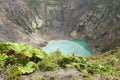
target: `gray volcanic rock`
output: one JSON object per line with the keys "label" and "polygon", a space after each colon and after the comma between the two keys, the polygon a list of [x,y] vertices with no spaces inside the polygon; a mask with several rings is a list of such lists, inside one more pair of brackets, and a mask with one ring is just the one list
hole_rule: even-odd
{"label": "gray volcanic rock", "polygon": [[65,70],[61,69],[54,71],[40,72],[41,71],[37,72],[36,72],[32,74],[31,74],[28,76],[23,76],[22,79],[24,80],[28,80],[32,78],[38,78],[36,77],[40,78],[39,77],[46,79],[44,80],[78,80],[82,78],[81,75],[81,73],[75,69],[70,68],[72,69],[67,69]]}
{"label": "gray volcanic rock", "polygon": [[89,79],[98,80],[115,80],[115,79],[109,76],[105,76],[107,77],[100,75],[102,76],[92,76],[89,78],[88,78],[84,76],[82,76],[82,73],[81,73],[77,70],[73,68],[70,68],[66,69],[61,69],[54,71],[44,71],[46,72],[38,71],[33,73],[29,75],[26,75],[22,76],[22,80],[27,80],[34,79],[32,80],[39,78],[37,79],[42,78],[41,80],[91,80]]}
{"label": "gray volcanic rock", "polygon": [[68,38],[79,39],[84,40],[88,42],[88,44],[93,51],[94,52],[104,52],[115,47],[115,46],[120,45],[120,17],[120,0],[0,0],[0,41],[4,41],[4,42],[8,41],[17,42],[26,42],[34,46],[38,46],[42,44],[46,41],[48,41],[54,39],[70,39]]}

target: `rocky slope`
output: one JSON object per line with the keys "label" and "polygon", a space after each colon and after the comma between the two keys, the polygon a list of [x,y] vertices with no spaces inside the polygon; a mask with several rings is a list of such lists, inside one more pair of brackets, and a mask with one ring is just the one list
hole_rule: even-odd
{"label": "rocky slope", "polygon": [[43,39],[47,40],[56,39],[65,39],[69,37],[71,38],[85,40],[87,41],[91,49],[95,52],[103,52],[108,50],[118,45],[120,45],[120,0],[0,0],[0,41],[24,42],[29,42],[33,44],[39,45],[42,40],[44,43]]}

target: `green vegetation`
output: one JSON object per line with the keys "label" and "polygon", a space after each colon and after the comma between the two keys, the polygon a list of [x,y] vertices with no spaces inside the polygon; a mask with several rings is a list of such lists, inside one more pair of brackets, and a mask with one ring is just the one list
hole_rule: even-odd
{"label": "green vegetation", "polygon": [[6,78],[5,80],[14,80],[12,79],[17,80],[21,80],[21,78],[22,72],[18,70],[17,66],[7,66],[7,70],[3,73],[8,76]]}
{"label": "green vegetation", "polygon": [[25,45],[25,44],[9,43],[0,43],[0,67],[5,67],[15,65],[23,74],[28,73],[29,73],[33,72],[36,68],[38,61],[42,60],[43,58],[47,56],[44,52],[29,46]]}
{"label": "green vegetation", "polygon": [[29,8],[33,10],[37,8],[39,5],[39,3],[35,0],[29,0],[27,4]]}
{"label": "green vegetation", "polygon": [[[41,50],[39,50],[30,46],[24,44],[12,43],[0,43],[0,74],[3,75],[7,75],[6,80],[12,80],[12,79],[16,80],[20,80],[22,74],[26,74],[36,71],[34,70],[48,71],[55,70],[61,68],[75,68],[82,72],[82,76],[87,78],[91,78],[92,80],[91,76],[104,76],[109,75],[111,78],[111,76],[115,78],[120,77],[120,76],[118,73],[120,70],[120,47],[116,47],[116,48],[105,53],[97,55],[93,55],[87,58],[75,56],[63,56],[59,50],[56,51],[51,53],[52,54],[48,55],[44,52]],[[34,80],[41,80],[43,79],[37,78]],[[30,79],[33,80],[35,79]]]}
{"label": "green vegetation", "polygon": [[65,4],[63,2],[57,1],[49,1],[48,0],[47,5],[52,6],[63,6]]}

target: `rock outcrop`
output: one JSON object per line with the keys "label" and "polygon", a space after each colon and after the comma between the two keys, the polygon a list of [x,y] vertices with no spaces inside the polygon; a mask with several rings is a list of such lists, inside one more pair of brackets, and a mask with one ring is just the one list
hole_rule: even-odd
{"label": "rock outcrop", "polygon": [[120,0],[0,0],[0,41],[24,42],[32,43],[37,45],[42,40],[44,44],[44,40],[46,41],[53,39],[66,39],[70,37],[70,38],[79,39],[87,41],[91,49],[95,52],[104,52],[120,44]]}

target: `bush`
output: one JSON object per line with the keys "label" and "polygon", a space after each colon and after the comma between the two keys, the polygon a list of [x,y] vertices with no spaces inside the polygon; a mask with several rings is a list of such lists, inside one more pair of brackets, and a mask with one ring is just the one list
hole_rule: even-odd
{"label": "bush", "polygon": [[39,61],[43,59],[43,58],[47,56],[47,54],[46,54],[42,51],[34,48],[30,46],[24,44],[12,43],[0,43],[0,53],[1,51],[0,56],[0,62],[1,60],[0,65],[1,66],[7,67],[9,65],[15,65],[23,74],[30,73],[34,71],[35,71],[35,67]]}
{"label": "bush", "polygon": [[17,66],[7,66],[7,70],[3,73],[7,76],[4,80],[21,80],[21,78],[22,72],[19,70]]}
{"label": "bush", "polygon": [[43,60],[38,63],[39,69],[43,71],[49,71],[54,70],[58,68],[58,65],[53,62],[52,61],[49,57],[44,58]]}

